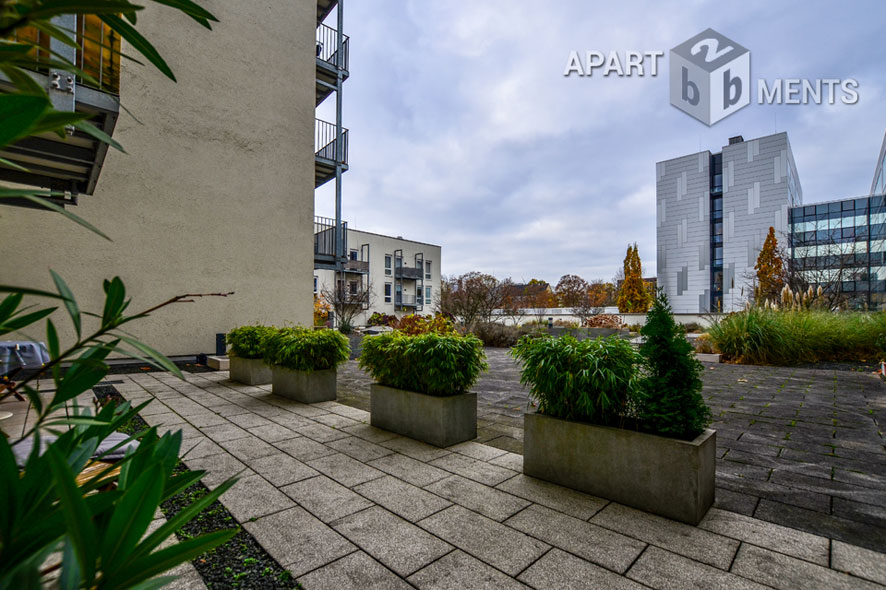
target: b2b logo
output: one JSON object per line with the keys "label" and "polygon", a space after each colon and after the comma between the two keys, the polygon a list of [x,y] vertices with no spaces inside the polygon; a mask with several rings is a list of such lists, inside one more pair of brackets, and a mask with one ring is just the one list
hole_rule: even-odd
{"label": "b2b logo", "polygon": [[674,106],[709,126],[750,104],[751,87],[750,72],[750,51],[710,28],[670,50],[670,102]]}

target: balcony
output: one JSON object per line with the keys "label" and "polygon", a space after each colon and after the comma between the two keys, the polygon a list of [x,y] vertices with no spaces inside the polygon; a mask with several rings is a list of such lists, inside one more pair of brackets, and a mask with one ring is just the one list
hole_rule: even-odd
{"label": "balcony", "polygon": [[[336,269],[335,232],[335,220],[330,218],[322,217],[315,217],[314,224],[314,265],[315,269]],[[340,228],[343,246],[343,252],[347,251],[347,222],[342,222]]]}
{"label": "balcony", "polygon": [[337,5],[338,4],[337,0],[317,0],[317,24],[320,25]]}
{"label": "balcony", "polygon": [[397,294],[395,297],[395,305],[400,306],[411,307],[415,307],[420,304],[420,299],[418,303],[417,303],[415,295],[405,294]]}
{"label": "balcony", "polygon": [[[48,67],[32,72],[31,77],[48,91],[56,109],[90,114],[91,122],[107,134],[112,135],[119,113],[118,95],[120,87],[120,55],[102,48],[102,44],[120,50],[120,37],[94,15],[60,17],[71,21],[67,29],[72,30],[76,48],[61,44],[36,29],[28,28],[19,31],[18,40],[31,42],[43,48],[39,55],[49,60],[52,53],[63,55],[72,61],[94,80],[76,79]],[[93,194],[108,149],[107,145],[78,130],[74,130],[65,140],[50,132],[25,139],[0,152],[0,157],[26,169],[26,172],[0,163],[0,180],[70,192],[74,197],[78,194]],[[0,91],[12,91],[14,86],[8,78],[0,72]],[[75,198],[62,203],[75,204]]]}
{"label": "balcony", "polygon": [[[335,124],[316,119],[315,124],[315,189],[335,178],[336,172],[337,152],[339,148],[339,141]],[[342,173],[348,169],[347,161],[348,149],[348,129],[343,129],[341,139],[341,154]]]}
{"label": "balcony", "polygon": [[[341,69],[343,81],[349,77],[348,65],[349,47],[349,39],[347,35],[341,34],[335,29],[325,24],[320,24],[316,30],[316,105],[320,104],[334,91],[337,84],[337,72]],[[338,48],[339,35],[342,39],[342,51],[339,55]]]}
{"label": "balcony", "polygon": [[423,277],[423,272],[421,268],[398,265],[399,266],[395,266],[395,277],[397,278],[415,280],[421,280]]}
{"label": "balcony", "polygon": [[369,261],[354,260],[348,259],[344,265],[344,270],[348,272],[359,273],[364,274],[369,272]]}

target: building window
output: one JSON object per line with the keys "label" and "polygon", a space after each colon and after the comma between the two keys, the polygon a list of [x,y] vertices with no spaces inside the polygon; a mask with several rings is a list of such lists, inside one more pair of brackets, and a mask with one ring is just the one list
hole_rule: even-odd
{"label": "building window", "polygon": [[385,283],[384,288],[384,303],[392,303],[392,283]]}
{"label": "building window", "polygon": [[357,261],[358,259],[358,251],[354,249],[351,249],[349,255],[350,260],[353,261]]}
{"label": "building window", "polygon": [[349,287],[350,295],[355,297],[358,293],[358,282],[356,281],[350,281],[349,283]]}
{"label": "building window", "polygon": [[425,288],[425,302],[426,306],[431,304],[432,296],[432,287],[428,286],[426,287]]}
{"label": "building window", "polygon": [[314,275],[313,280],[313,293],[316,294],[318,293],[318,277]]}
{"label": "building window", "polygon": [[432,265],[431,261],[426,261],[425,264],[425,278],[427,279],[431,279],[432,277]]}
{"label": "building window", "polygon": [[391,276],[392,272],[392,255],[386,253],[385,258],[385,275]]}

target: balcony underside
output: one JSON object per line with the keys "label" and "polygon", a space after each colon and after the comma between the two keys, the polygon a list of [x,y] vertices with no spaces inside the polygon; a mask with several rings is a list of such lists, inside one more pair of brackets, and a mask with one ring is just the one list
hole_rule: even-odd
{"label": "balcony underside", "polygon": [[322,23],[335,7],[337,4],[337,0],[317,0],[317,23],[318,25]]}
{"label": "balcony underside", "polygon": [[[332,94],[337,83],[337,71],[335,65],[317,56],[316,61],[316,101],[315,106],[320,105],[326,98]],[[343,81],[348,79],[350,73],[346,70],[342,70]]]}
{"label": "balcony underside", "polygon": [[[108,149],[107,145],[76,129],[74,134],[64,139],[53,133],[47,133],[24,139],[0,151],[0,157],[26,168],[27,172],[15,169],[0,163],[0,180],[79,194],[93,194]],[[84,86],[77,86],[75,111],[92,115],[91,122],[109,135],[113,133],[119,113],[119,106],[115,96]],[[32,73],[33,77],[41,84],[47,85],[46,75]],[[4,78],[0,78],[0,90],[11,90],[12,86]]]}
{"label": "balcony underside", "polygon": [[[325,158],[319,155],[315,155],[315,188],[317,188],[328,182],[336,178],[335,161],[331,159]],[[348,171],[348,164],[342,164],[342,172]]]}

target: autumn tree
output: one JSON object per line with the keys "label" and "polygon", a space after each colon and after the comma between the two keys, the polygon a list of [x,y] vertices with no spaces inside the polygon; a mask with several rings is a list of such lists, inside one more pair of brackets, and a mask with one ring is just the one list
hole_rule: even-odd
{"label": "autumn tree", "polygon": [[599,308],[615,304],[616,300],[616,290],[614,285],[601,279],[596,279],[591,281],[588,287],[589,299],[590,304],[594,307]]}
{"label": "autumn tree", "polygon": [[503,309],[508,301],[508,296],[512,288],[512,282],[508,279],[501,281],[491,275],[474,271],[447,279],[442,289],[440,306],[441,312],[455,316],[469,329],[479,323],[487,323],[493,320],[494,311]]}
{"label": "autumn tree", "polygon": [[586,301],[589,285],[584,279],[577,275],[568,274],[561,277],[555,288],[555,292],[558,303],[560,307],[577,307]]}
{"label": "autumn tree", "polygon": [[769,231],[754,267],[756,271],[756,284],[755,295],[758,301],[768,301],[777,300],[784,285],[784,275],[785,269],[784,262],[780,253],[774,227],[770,227]]}
{"label": "autumn tree", "polygon": [[651,298],[642,278],[642,266],[636,243],[628,246],[623,266],[624,277],[618,294],[617,305],[620,312],[625,313],[645,313],[650,306]]}

